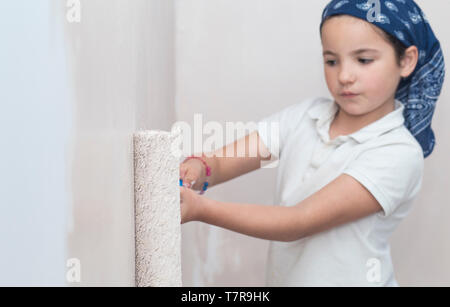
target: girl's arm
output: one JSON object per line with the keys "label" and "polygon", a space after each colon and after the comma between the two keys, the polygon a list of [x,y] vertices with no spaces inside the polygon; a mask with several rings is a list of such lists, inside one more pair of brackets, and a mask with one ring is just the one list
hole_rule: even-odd
{"label": "girl's arm", "polygon": [[294,206],[288,207],[224,202],[212,200],[195,194],[184,187],[181,188],[182,198],[182,223],[192,220],[197,220],[247,235],[263,239],[288,242],[297,240],[348,222],[354,221],[378,212],[383,209],[378,202],[367,189],[352,177],[346,174],[342,174],[320,190]]}
{"label": "girl's arm", "polygon": [[209,187],[225,182],[260,168],[261,166],[261,161],[266,161],[271,159],[271,154],[259,137],[259,136],[256,130],[248,135],[215,151],[204,156],[203,157],[205,161],[211,168],[211,177],[208,179],[209,183]]}

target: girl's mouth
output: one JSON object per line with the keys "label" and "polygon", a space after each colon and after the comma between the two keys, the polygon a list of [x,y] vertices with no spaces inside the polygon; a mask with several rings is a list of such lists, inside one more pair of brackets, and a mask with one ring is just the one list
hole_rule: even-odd
{"label": "girl's mouth", "polygon": [[357,94],[342,94],[341,96],[345,98],[353,98],[359,95]]}

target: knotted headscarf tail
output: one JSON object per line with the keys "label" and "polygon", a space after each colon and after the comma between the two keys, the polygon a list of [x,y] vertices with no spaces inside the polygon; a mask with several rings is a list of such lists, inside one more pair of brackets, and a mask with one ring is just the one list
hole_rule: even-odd
{"label": "knotted headscarf tail", "polygon": [[397,38],[407,47],[416,46],[419,51],[419,57],[417,65],[414,71],[409,77],[402,80],[399,85],[395,97],[403,103],[405,107],[404,111],[405,125],[422,147],[425,158],[432,153],[435,143],[435,136],[431,126],[432,119],[437,101],[443,85],[445,73],[445,66],[444,59],[440,44],[433,31],[425,15],[418,5],[412,0],[393,0],[389,1],[379,0],[333,0],[324,8],[320,30],[327,17],[334,15],[345,14],[359,18],[371,23]]}

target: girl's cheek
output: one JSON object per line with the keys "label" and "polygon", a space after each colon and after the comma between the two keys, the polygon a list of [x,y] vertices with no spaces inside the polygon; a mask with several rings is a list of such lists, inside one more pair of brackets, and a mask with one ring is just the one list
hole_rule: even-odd
{"label": "girl's cheek", "polygon": [[380,85],[384,83],[385,77],[382,73],[381,75],[380,72],[375,66],[371,68],[366,70],[361,76],[364,89],[368,91],[368,92],[372,92],[380,90]]}
{"label": "girl's cheek", "polygon": [[329,89],[332,93],[336,91],[335,88],[337,87],[338,79],[337,81],[337,76],[334,76],[333,72],[327,71],[325,71],[325,78],[327,85]]}
{"label": "girl's cheek", "polygon": [[370,77],[372,78],[367,78],[364,83],[362,91],[368,96],[376,96],[379,94],[380,88],[379,82],[377,78]]}

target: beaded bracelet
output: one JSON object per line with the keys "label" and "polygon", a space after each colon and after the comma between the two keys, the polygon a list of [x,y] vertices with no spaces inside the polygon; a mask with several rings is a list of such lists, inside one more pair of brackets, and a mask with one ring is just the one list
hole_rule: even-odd
{"label": "beaded bracelet", "polygon": [[[201,161],[204,165],[206,168],[206,175],[207,177],[211,176],[211,169],[207,164],[202,158],[198,157],[192,155],[192,156],[186,158],[183,162],[183,163],[191,159],[197,159]],[[207,180],[206,180],[203,185],[202,190],[198,193],[201,195],[203,195],[205,191],[206,191],[209,184]],[[183,186],[183,181],[184,180],[180,179],[180,186]]]}

